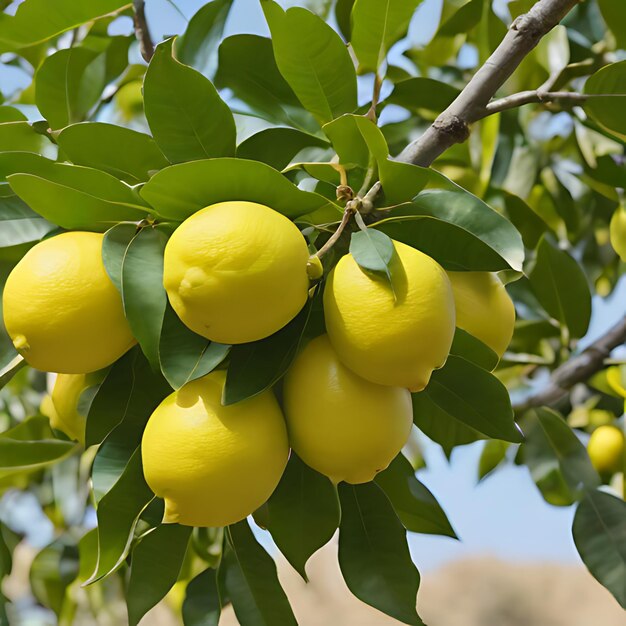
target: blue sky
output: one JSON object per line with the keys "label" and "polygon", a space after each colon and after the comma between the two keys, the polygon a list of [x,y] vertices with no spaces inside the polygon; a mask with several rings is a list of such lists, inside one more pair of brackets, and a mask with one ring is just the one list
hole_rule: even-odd
{"label": "blue sky", "polygon": [[[411,535],[410,542],[413,558],[422,570],[429,570],[445,562],[465,555],[489,553],[505,559],[518,560],[538,559],[574,563],[580,563],[570,532],[573,509],[550,507],[544,503],[525,468],[509,466],[497,472],[480,485],[476,484],[476,469],[482,443],[456,449],[449,464],[438,446],[426,443],[425,450],[428,467],[417,475],[433,492],[443,506],[462,541],[458,542],[445,538]],[[165,36],[184,32],[186,21],[168,0],[148,0],[148,17],[154,38],[158,41]],[[226,35],[242,32],[268,34],[258,0],[235,0],[226,29]],[[596,298],[591,328],[584,343],[598,336],[610,324],[614,323],[622,313],[615,303],[626,301],[626,280],[619,287],[606,302]],[[411,26],[410,35],[413,41],[425,41],[436,25],[441,0],[425,0]],[[6,69],[0,76],[3,91],[7,93],[18,86],[24,86],[20,74]],[[181,0],[176,4],[188,19],[203,4],[204,0]]]}

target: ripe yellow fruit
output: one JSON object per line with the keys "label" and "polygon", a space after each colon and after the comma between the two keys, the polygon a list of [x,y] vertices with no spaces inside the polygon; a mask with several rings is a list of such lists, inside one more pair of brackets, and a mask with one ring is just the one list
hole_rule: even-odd
{"label": "ripe yellow fruit", "polygon": [[224,372],[218,371],[187,384],[166,398],[150,417],[142,439],[142,458],[146,481],[155,494],[165,500],[164,522],[206,527],[225,526],[244,519],[267,500],[279,482],[287,462],[289,450],[285,421],[276,399],[270,391],[229,406],[221,406],[221,400],[225,377]]}
{"label": "ripe yellow fruit", "polygon": [[91,372],[108,366],[125,353],[135,342],[124,314],[121,297],[106,273],[101,255],[103,235],[89,232],[68,232],[42,241],[29,250],[12,271],[7,279],[3,295],[3,309],[5,325],[15,347],[31,366],[44,371],[77,374]]}
{"label": "ripe yellow fruit", "polygon": [[410,392],[406,388],[378,385],[364,380],[341,363],[327,336],[323,335],[310,342],[297,358],[286,376],[284,386],[284,405],[291,446],[304,462],[336,483],[343,481],[354,484],[369,482],[380,471],[385,469],[406,443],[410,434],[413,418]]}
{"label": "ripe yellow fruit", "polygon": [[511,340],[513,334],[515,321],[515,310],[514,305],[504,286],[495,273],[486,272],[447,272],[453,288],[456,310],[456,325],[480,340],[493,350],[499,357],[503,355]]}
{"label": "ripe yellow fruit", "polygon": [[421,391],[428,384],[432,371],[443,366],[448,356],[455,329],[455,313],[452,289],[445,272],[435,260],[415,249],[399,242],[394,242],[397,255],[393,270],[396,299],[388,285],[383,281],[364,272],[350,254],[344,256],[329,275],[324,294],[324,308],[327,331],[331,342],[342,362],[360,376],[377,384],[405,387],[413,391]]}
{"label": "ripe yellow fruit", "polygon": [[587,446],[587,450],[591,461],[596,470],[603,475],[611,475],[623,469],[624,465],[624,453],[625,439],[624,434],[618,427],[611,425],[605,425],[597,428],[592,434]]}
{"label": "ripe yellow fruit", "polygon": [[610,224],[610,238],[611,244],[621,260],[626,262],[626,207],[622,206],[619,206],[613,215]]}
{"label": "ripe yellow fruit", "polygon": [[258,340],[273,334],[289,322],[303,307],[308,297],[309,281],[307,274],[308,250],[305,239],[292,221],[270,208],[253,202],[234,201],[214,204],[196,213],[183,222],[174,233],[166,246],[164,261],[164,284],[171,304],[183,323],[195,332],[211,340],[226,344],[237,344]]}

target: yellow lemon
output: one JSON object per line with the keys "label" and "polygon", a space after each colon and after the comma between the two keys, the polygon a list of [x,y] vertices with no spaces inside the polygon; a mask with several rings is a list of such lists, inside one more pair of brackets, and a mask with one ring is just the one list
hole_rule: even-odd
{"label": "yellow lemon", "polygon": [[310,342],[297,358],[286,376],[284,386],[284,405],[291,446],[304,462],[336,483],[343,481],[354,484],[368,482],[380,471],[386,468],[408,440],[412,424],[412,405],[410,393],[406,388],[378,385],[364,380],[341,363],[327,336],[323,335]]}
{"label": "yellow lemon", "polygon": [[624,463],[624,451],[625,439],[624,434],[618,427],[611,425],[605,425],[599,427],[592,433],[587,446],[587,450],[591,461],[596,470],[601,474],[613,474],[622,470]]}
{"label": "yellow lemon", "polygon": [[221,400],[225,377],[224,372],[218,371],[185,385],[162,401],[149,419],[142,439],[142,458],[146,481],[155,494],[165,500],[164,522],[207,527],[225,526],[244,519],[267,500],[277,486],[287,462],[289,450],[285,422],[277,401],[270,391],[229,406],[221,406]]}
{"label": "yellow lemon", "polygon": [[66,373],[85,373],[104,368],[114,362],[135,343],[124,313],[120,295],[106,273],[101,255],[103,235],[89,232],[68,232],[42,241],[29,250],[12,271],[7,279],[3,295],[3,309],[5,325],[15,347],[31,366],[44,371]]}
{"label": "yellow lemon", "polygon": [[451,286],[445,272],[436,261],[419,251],[402,243],[394,242],[397,253],[393,269],[396,298],[385,282],[364,272],[350,254],[344,256],[329,275],[324,294],[324,308],[327,331],[331,342],[342,362],[363,378],[378,384],[406,387],[413,391],[420,391],[427,385],[433,370],[443,366],[448,356],[455,329],[454,301]]}
{"label": "yellow lemon", "polygon": [[606,369],[606,375],[607,383],[614,392],[625,398],[626,398],[626,368],[619,366],[612,366]]}
{"label": "yellow lemon", "polygon": [[456,310],[456,325],[480,340],[493,350],[499,357],[503,355],[511,340],[513,333],[515,321],[515,309],[512,301],[496,274],[488,272],[447,272],[453,288]]}
{"label": "yellow lemon", "polygon": [[273,334],[285,325],[300,311],[308,298],[309,280],[307,274],[308,250],[306,241],[294,223],[281,214],[263,205],[250,202],[236,201],[214,204],[191,216],[176,230],[166,246],[164,261],[164,284],[172,306],[184,324],[197,333],[213,341],[228,344],[237,344],[258,340]]}
{"label": "yellow lemon", "polygon": [[621,260],[626,262],[626,208],[623,206],[619,206],[613,215],[610,224],[610,238],[611,244]]}

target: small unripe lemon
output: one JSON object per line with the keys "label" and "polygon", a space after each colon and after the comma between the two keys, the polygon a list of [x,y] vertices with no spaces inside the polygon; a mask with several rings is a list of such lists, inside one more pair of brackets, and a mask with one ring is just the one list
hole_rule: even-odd
{"label": "small unripe lemon", "polygon": [[310,342],[297,358],[286,376],[284,386],[284,405],[291,446],[304,462],[336,483],[343,481],[355,484],[367,482],[373,479],[377,472],[385,469],[408,440],[412,423],[412,406],[410,392],[405,388],[377,385],[361,378],[341,363],[327,336],[323,335]]}
{"label": "small unripe lemon", "polygon": [[489,272],[447,272],[453,288],[456,310],[456,323],[458,327],[466,331],[483,342],[501,358],[509,344],[513,334],[515,321],[515,309],[511,299],[497,275]]}
{"label": "small unripe lemon", "polygon": [[124,314],[121,297],[105,271],[102,259],[103,234],[88,232],[68,232],[47,239],[35,245],[17,264],[7,279],[3,295],[3,310],[5,326],[16,348],[31,366],[43,371],[76,374],[92,372],[110,365],[126,352],[135,342]]}
{"label": "small unripe lemon", "polygon": [[596,470],[601,474],[612,474],[621,470],[624,462],[624,434],[618,427],[611,425],[605,425],[597,428],[591,435],[587,448],[588,453],[591,461]]}
{"label": "small unripe lemon", "polygon": [[213,341],[228,344],[237,344],[258,340],[273,334],[287,324],[303,307],[308,297],[309,281],[307,273],[308,249],[305,239],[293,222],[281,214],[266,206],[250,202],[236,201],[212,205],[192,215],[179,226],[170,239],[165,249],[163,282],[171,304],[183,323],[195,332]]}
{"label": "small unripe lemon", "polygon": [[309,259],[307,263],[307,274],[311,280],[318,280],[323,277],[324,271],[323,266],[321,261],[319,257],[313,254]]}
{"label": "small unripe lemon", "polygon": [[142,440],[142,456],[145,479],[155,494],[165,500],[164,522],[203,527],[218,527],[232,524],[245,518],[266,501],[277,486],[287,462],[289,450],[285,422],[279,406],[271,390],[230,406],[222,406],[221,400],[225,377],[224,372],[218,371],[187,384],[166,398],[156,409],[148,421]]}
{"label": "small unripe lemon", "polygon": [[622,206],[619,206],[613,215],[610,224],[610,238],[611,244],[621,260],[626,262],[626,208]]}
{"label": "small unripe lemon", "polygon": [[395,296],[386,282],[363,271],[350,254],[344,256],[329,275],[324,293],[324,307],[326,326],[330,340],[341,361],[361,377],[378,384],[405,387],[413,391],[421,391],[428,384],[432,371],[444,365],[450,349],[455,329],[455,312],[452,288],[444,270],[435,260],[415,249],[399,242],[393,242],[397,253],[393,270]]}

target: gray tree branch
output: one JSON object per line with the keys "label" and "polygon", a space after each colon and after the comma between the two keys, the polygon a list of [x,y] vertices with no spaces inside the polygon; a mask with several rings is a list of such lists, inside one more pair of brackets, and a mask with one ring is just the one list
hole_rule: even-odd
{"label": "gray tree branch", "polygon": [[441,114],[419,139],[408,145],[398,158],[403,161],[426,167],[451,146],[464,141],[468,138],[470,124],[486,116],[486,108],[498,90],[512,74],[522,61],[536,46],[543,37],[558,24],[565,15],[577,4],[579,0],[539,0],[528,13],[520,16],[514,21],[504,39],[485,63],[476,73],[454,102]]}
{"label": "gray tree branch", "polygon": [[146,18],[145,9],[145,0],[133,0],[134,16],[134,27],[136,37],[139,43],[141,55],[145,61],[149,63],[154,53],[154,44],[149,29]]}
{"label": "gray tree branch", "polygon": [[549,382],[545,388],[530,396],[520,403],[513,406],[518,413],[531,408],[547,405],[554,405],[563,399],[574,385],[586,381],[594,374],[604,368],[606,359],[610,356],[612,350],[626,342],[626,317],[624,317],[603,335],[579,354],[571,358],[553,371]]}

